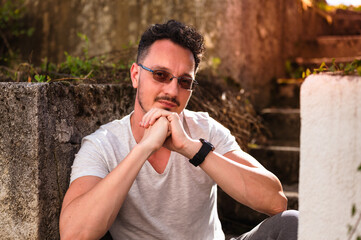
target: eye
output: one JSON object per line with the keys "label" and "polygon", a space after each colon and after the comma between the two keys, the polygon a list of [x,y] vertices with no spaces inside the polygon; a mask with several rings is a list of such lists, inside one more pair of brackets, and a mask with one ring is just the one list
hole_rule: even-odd
{"label": "eye", "polygon": [[153,74],[154,78],[158,81],[163,81],[167,80],[168,76],[169,78],[169,73],[166,72],[161,70],[154,70]]}
{"label": "eye", "polygon": [[187,77],[182,77],[180,78],[179,79],[179,83],[181,87],[187,89],[191,89],[193,81],[191,78]]}

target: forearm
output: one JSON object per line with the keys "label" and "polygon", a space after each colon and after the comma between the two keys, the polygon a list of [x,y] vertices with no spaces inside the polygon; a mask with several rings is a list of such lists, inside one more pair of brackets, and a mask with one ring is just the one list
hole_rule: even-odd
{"label": "forearm", "polygon": [[78,239],[78,237],[82,239],[98,239],[104,235],[113,222],[128,193],[128,192],[140,170],[147,158],[152,153],[149,149],[139,145],[137,145],[117,167],[103,179],[96,184],[92,189],[76,198],[72,201],[63,205],[63,206],[60,218],[60,232],[62,239]]}
{"label": "forearm", "polygon": [[[287,208],[287,200],[283,192],[281,184],[276,176],[261,166],[256,160],[245,153],[236,155],[232,153],[223,156],[215,152],[210,152],[204,161],[200,166],[226,193],[239,202],[248,206],[258,211],[269,215],[273,215],[283,211]],[[179,152],[188,158],[192,158],[201,147],[201,143],[196,140],[192,140]],[[238,160],[238,162],[231,160],[232,158]]]}
{"label": "forearm", "polygon": [[270,172],[263,168],[249,166],[238,163],[216,153],[212,152],[207,157],[205,161],[200,166],[226,193],[239,202],[248,206],[257,211],[270,215],[274,215],[287,209],[287,200],[282,190],[282,187],[278,179]]}

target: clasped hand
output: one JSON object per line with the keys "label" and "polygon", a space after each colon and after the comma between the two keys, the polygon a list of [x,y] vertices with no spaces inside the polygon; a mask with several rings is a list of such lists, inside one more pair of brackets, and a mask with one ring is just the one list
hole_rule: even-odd
{"label": "clasped hand", "polygon": [[147,144],[151,147],[154,152],[163,146],[172,151],[175,151],[182,154],[182,151],[191,140],[184,130],[178,114],[174,112],[170,112],[162,109],[157,108],[153,108],[146,113],[143,117],[141,122],[139,123],[141,127],[145,128],[144,134],[141,143]]}

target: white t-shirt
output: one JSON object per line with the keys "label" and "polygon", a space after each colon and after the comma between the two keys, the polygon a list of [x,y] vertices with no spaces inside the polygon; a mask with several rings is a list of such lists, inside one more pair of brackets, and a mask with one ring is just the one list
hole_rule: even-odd
{"label": "white t-shirt", "polygon": [[[201,240],[224,239],[224,234],[222,230],[217,211],[217,184],[199,167],[194,167],[186,157],[172,151],[165,171],[161,174],[157,173],[148,161],[143,165],[126,198],[115,221],[109,230],[114,240],[127,239],[158,239]],[[82,146],[75,158],[72,168],[71,182],[80,177],[92,175],[103,178],[119,164],[135,146],[136,142],[132,134],[129,114],[122,119],[113,121],[102,126],[95,132],[82,140]],[[213,144],[216,152],[222,155],[231,151],[240,149],[230,131],[210,117],[207,113],[195,112],[185,110],[179,115],[186,131],[193,139],[204,138]]]}

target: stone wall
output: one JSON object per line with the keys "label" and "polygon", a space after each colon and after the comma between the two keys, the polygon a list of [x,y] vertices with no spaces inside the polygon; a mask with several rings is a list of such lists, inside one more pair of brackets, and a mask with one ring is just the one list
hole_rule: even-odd
{"label": "stone wall", "polygon": [[0,223],[0,239],[59,239],[58,226],[58,221],[62,200],[69,183],[69,177],[74,154],[78,151],[82,137],[94,131],[102,124],[123,116],[132,110],[134,98],[134,93],[131,85],[70,85],[62,83],[40,84],[16,83],[0,83]]}
{"label": "stone wall", "polygon": [[[361,219],[361,171],[357,170],[361,164],[361,76],[336,76],[323,75],[312,75],[306,79],[301,89],[301,155],[300,168],[299,207],[300,213],[299,240],[324,239],[356,239],[356,236],[361,236],[361,221],[356,225],[357,219]],[[357,227],[352,238],[348,235]],[[354,214],[351,213],[355,205]]]}
{"label": "stone wall", "polygon": [[28,23],[37,29],[32,38],[21,42],[26,59],[31,58],[35,63],[46,57],[53,62],[59,62],[65,59],[64,50],[73,55],[81,55],[83,45],[76,33],[86,34],[90,40],[89,56],[93,56],[109,52],[121,51],[134,45],[139,39],[141,34],[150,24],[163,22],[170,19],[176,19],[195,26],[200,31],[205,35],[207,50],[205,61],[212,65],[212,58],[219,58],[221,63],[217,70],[220,75],[227,76],[247,90],[251,92],[257,107],[262,107],[268,104],[270,99],[272,79],[284,76],[284,67],[286,59],[297,56],[301,40],[308,36],[316,33],[320,21],[315,14],[308,14],[302,7],[301,0],[256,0],[205,0],[167,1],[163,0],[151,1],[121,0],[117,1],[105,0],[78,1],[70,0],[57,0],[51,1],[27,0],[28,18]]}

